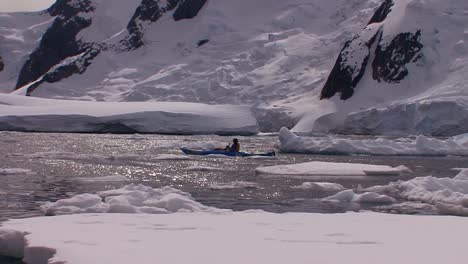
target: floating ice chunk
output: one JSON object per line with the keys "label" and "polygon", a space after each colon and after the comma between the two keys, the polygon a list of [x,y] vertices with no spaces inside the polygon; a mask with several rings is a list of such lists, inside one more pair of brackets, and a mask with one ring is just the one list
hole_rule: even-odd
{"label": "floating ice chunk", "polygon": [[83,182],[113,182],[126,181],[130,180],[126,177],[121,175],[109,175],[111,176],[93,177],[81,177],[73,178],[73,180]]}
{"label": "floating ice chunk", "polygon": [[2,168],[4,169],[0,169],[0,175],[4,175],[5,176],[9,175],[26,174],[31,174],[32,172],[32,171],[28,169],[16,168]]}
{"label": "floating ice chunk", "polygon": [[343,163],[321,162],[314,161],[313,162],[285,165],[280,165],[268,167],[260,167],[255,170],[257,174],[263,175],[268,177],[268,175],[278,175],[282,177],[295,177],[300,176],[304,177],[311,176],[376,176],[382,175],[387,176],[392,176],[399,175],[405,167],[398,167],[394,168],[386,165],[375,165],[352,163]]}
{"label": "floating ice chunk", "polygon": [[223,190],[230,189],[235,189],[254,188],[259,188],[258,184],[253,182],[239,181],[235,181],[233,182],[227,183],[225,184],[215,183],[211,185],[210,186],[211,189]]}
{"label": "floating ice chunk", "polygon": [[454,180],[468,181],[468,169],[461,169],[459,173],[454,177]]}
{"label": "floating ice chunk", "polygon": [[54,203],[47,203],[41,206],[46,215],[56,215],[86,213],[162,213],[185,212],[214,211],[212,212],[223,211],[203,205],[194,200],[190,194],[181,191],[170,187],[155,189],[147,186],[130,184],[119,189],[104,191],[97,194],[81,194],[68,199],[60,200]]}
{"label": "floating ice chunk", "polygon": [[359,139],[339,138],[335,136],[309,137],[303,137],[297,136],[285,128],[281,128],[279,137],[280,143],[281,152],[294,153],[323,154],[337,154],[348,155],[353,154],[376,155],[410,155],[433,156],[445,156],[449,155],[468,156],[467,140],[468,136],[464,135],[458,136],[444,140],[419,135],[414,139],[409,138],[389,139],[382,138],[370,139]]}
{"label": "floating ice chunk", "polygon": [[26,245],[25,238],[25,233],[23,232],[12,230],[4,229],[0,229],[0,256],[3,256],[15,258],[23,258],[24,254],[24,250]]}
{"label": "floating ice chunk", "polygon": [[386,195],[370,192],[366,192],[361,194],[357,194],[352,190],[345,190],[337,194],[322,199],[322,200],[329,201],[349,202],[366,203],[394,203],[396,200],[393,198]]}
{"label": "floating ice chunk", "polygon": [[392,196],[411,201],[417,201],[435,205],[442,212],[452,212],[453,215],[458,212],[462,215],[465,215],[465,209],[468,209],[468,179],[467,175],[468,169],[464,169],[454,178],[438,178],[429,176],[427,177],[420,177],[407,181],[401,181],[395,182],[382,186],[375,186],[365,189],[368,191],[384,194],[388,194]]}
{"label": "floating ice chunk", "polygon": [[296,189],[309,190],[314,190],[330,192],[333,191],[342,191],[346,189],[341,185],[342,184],[323,182],[304,182],[302,185],[298,186],[293,186],[292,188]]}

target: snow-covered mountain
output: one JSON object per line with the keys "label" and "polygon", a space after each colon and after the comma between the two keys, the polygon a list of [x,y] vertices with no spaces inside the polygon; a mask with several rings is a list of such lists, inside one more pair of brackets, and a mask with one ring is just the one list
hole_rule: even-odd
{"label": "snow-covered mountain", "polygon": [[453,0],[449,1],[385,0],[364,29],[345,44],[321,92],[321,99],[331,98],[338,108],[331,114],[323,116],[315,122],[314,127],[345,133],[380,134],[422,133],[433,135],[455,135],[468,132],[468,87],[466,80],[468,69],[468,2]]}
{"label": "snow-covered mountain", "polygon": [[[237,0],[59,0],[44,12],[0,14],[0,54],[5,68],[0,73],[0,91],[50,98],[105,101],[169,101],[252,105],[262,130],[278,130],[280,126],[296,126],[295,131],[319,130],[358,133],[401,133],[451,134],[467,132],[467,88],[463,81],[467,66],[468,4],[461,0],[440,1],[434,0],[288,0]],[[455,110],[459,113],[456,117],[447,114]]]}

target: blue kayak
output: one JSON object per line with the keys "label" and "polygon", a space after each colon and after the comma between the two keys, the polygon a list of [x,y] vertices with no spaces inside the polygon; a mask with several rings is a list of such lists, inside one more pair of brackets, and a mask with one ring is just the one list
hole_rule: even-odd
{"label": "blue kayak", "polygon": [[265,156],[267,157],[274,156],[277,154],[273,151],[274,152],[260,153],[254,153],[238,152],[222,150],[196,150],[184,148],[181,148],[181,151],[188,155],[222,155],[236,157],[242,157],[261,156]]}

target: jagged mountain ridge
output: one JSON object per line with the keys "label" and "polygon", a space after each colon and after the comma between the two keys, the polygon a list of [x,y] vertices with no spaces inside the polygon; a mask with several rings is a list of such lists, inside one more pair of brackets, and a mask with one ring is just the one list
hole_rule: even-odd
{"label": "jagged mountain ridge", "polygon": [[[92,17],[87,17],[95,11],[99,1],[83,0],[59,0],[47,10],[50,15],[56,17],[53,24],[44,34],[38,47],[30,56],[21,70],[16,87],[17,89],[34,82],[28,87],[27,94],[31,93],[44,82],[55,83],[72,75],[84,73],[95,57],[105,50],[113,50],[117,52],[122,52],[137,49],[144,45],[143,38],[146,23],[154,23],[166,13],[174,10],[173,17],[175,21],[193,18],[205,4],[207,0],[172,0],[166,1],[142,0],[127,26],[126,36],[116,44],[110,44],[103,42],[85,42],[77,38],[78,33],[92,25]],[[60,63],[61,64],[51,71],[49,70]],[[72,59],[64,63],[68,58]]]}
{"label": "jagged mountain ridge", "polygon": [[[297,95],[311,91],[326,73],[330,57],[322,58],[320,54],[335,54],[340,40],[345,39],[361,26],[377,5],[374,1],[355,1],[333,0],[330,4],[317,1],[306,2],[295,0],[287,3],[273,0],[260,0],[253,5],[248,1],[241,2],[219,1],[180,1],[178,8],[166,16],[160,15],[174,8],[174,1],[111,1],[117,5],[126,5],[116,11],[101,11],[111,7],[106,0],[81,1],[83,12],[76,13],[73,1],[59,1],[45,13],[57,16],[57,10],[66,9],[64,16],[76,15],[67,20],[56,17],[44,34],[43,42],[48,39],[47,34],[57,25],[68,26],[60,21],[91,21],[91,25],[75,23],[77,28],[83,28],[76,34],[71,34],[77,41],[70,41],[71,52],[59,52],[67,42],[41,48],[41,43],[30,54],[15,87],[19,88],[32,81],[29,88],[33,96],[118,101],[141,101],[152,100],[179,101],[224,102],[228,98],[235,103],[270,103],[276,100],[287,100],[293,87],[301,87]],[[59,63],[52,59],[42,70],[34,55],[50,49],[64,57]],[[116,22],[121,26],[105,25],[107,20],[113,20],[117,15],[123,18]],[[165,3],[164,8],[154,12],[154,3]],[[131,13],[118,14],[122,9],[135,10]],[[200,8],[204,10],[205,16],[196,15]],[[185,16],[192,18],[189,23],[180,19]],[[253,6],[250,11],[243,8],[248,5]],[[268,74],[267,68],[277,73]],[[310,73],[320,72],[319,77]],[[311,52],[304,50],[309,45]],[[50,72],[43,73],[48,66]],[[141,22],[135,23],[135,17]],[[143,11],[140,16],[138,10]]]}
{"label": "jagged mountain ridge", "polygon": [[[441,117],[427,117],[427,107],[419,107],[422,100],[432,100],[442,96],[456,98],[457,105],[437,104],[443,114],[450,109],[466,109],[458,104],[466,95],[466,87],[462,81],[466,71],[466,24],[467,4],[463,1],[379,0],[281,1],[277,0],[239,1],[179,1],[177,10],[173,1],[127,1],[91,0],[92,9],[79,12],[71,20],[90,20],[91,24],[78,32],[70,45],[80,47],[74,56],[68,56],[48,69],[47,73],[17,91],[22,94],[29,88],[32,96],[70,99],[116,101],[187,101],[192,102],[248,104],[267,111],[258,114],[262,122],[288,124],[301,120],[295,129],[299,131],[312,130],[361,133],[383,133],[400,130],[412,133],[444,134],[450,129],[438,127],[434,129],[427,124]],[[32,22],[21,30],[14,28],[26,14],[0,14],[0,23],[14,25],[0,35],[0,56],[4,57],[5,69],[0,74],[0,88],[4,93],[15,87],[9,85],[37,49],[46,34],[61,17],[55,13],[44,12],[29,15]],[[20,37],[25,38],[24,47],[15,58],[9,52]],[[413,116],[403,122],[387,118],[389,111],[395,116]],[[188,19],[177,20],[177,14],[186,14]],[[271,109],[276,109],[280,115],[271,115]],[[462,119],[453,121],[449,128],[464,118],[462,113]],[[73,1],[61,1],[73,5]],[[274,124],[267,125],[274,130]]]}

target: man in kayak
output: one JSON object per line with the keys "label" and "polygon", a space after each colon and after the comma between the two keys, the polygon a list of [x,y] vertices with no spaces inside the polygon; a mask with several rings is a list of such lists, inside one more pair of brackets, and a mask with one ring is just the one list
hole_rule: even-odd
{"label": "man in kayak", "polygon": [[228,146],[226,146],[225,150],[231,152],[239,152],[240,150],[240,146],[239,141],[236,137],[235,139],[234,137],[232,145]]}

